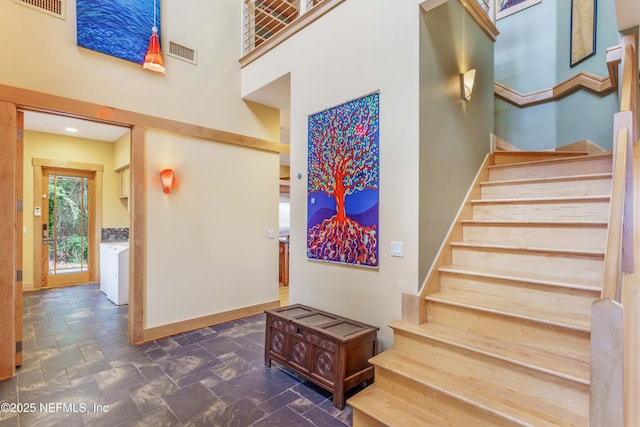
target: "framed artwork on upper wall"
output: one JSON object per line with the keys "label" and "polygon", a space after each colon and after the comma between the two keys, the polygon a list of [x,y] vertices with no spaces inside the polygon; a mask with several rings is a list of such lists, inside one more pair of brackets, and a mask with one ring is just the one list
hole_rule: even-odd
{"label": "framed artwork on upper wall", "polygon": [[500,19],[527,8],[539,3],[543,0],[496,0],[496,19]]}
{"label": "framed artwork on upper wall", "polygon": [[155,11],[154,7],[154,0],[120,1],[106,0],[77,0],[76,4],[77,24],[77,45],[89,49],[136,63],[142,64],[148,48],[151,31],[155,19],[159,37],[160,35],[160,1],[155,2]]}
{"label": "framed artwork on upper wall", "polygon": [[596,0],[571,0],[571,32],[570,55],[570,66],[572,67],[596,54]]}
{"label": "framed artwork on upper wall", "polygon": [[308,259],[371,267],[377,267],[379,234],[378,226],[379,184],[379,93],[376,92],[308,116],[308,169],[307,254]]}

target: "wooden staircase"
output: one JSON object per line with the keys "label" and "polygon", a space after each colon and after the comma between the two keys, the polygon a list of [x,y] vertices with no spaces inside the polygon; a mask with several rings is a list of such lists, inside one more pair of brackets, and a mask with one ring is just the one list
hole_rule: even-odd
{"label": "wooden staircase", "polygon": [[394,347],[372,358],[376,373],[375,384],[348,400],[353,409],[354,426],[589,426],[590,338],[591,303],[601,294],[611,187],[612,158],[610,153],[560,156],[556,153],[523,155],[495,153],[474,187],[466,216],[459,217],[451,237],[433,267],[422,295],[426,309],[426,323],[399,321],[390,324],[394,331]]}

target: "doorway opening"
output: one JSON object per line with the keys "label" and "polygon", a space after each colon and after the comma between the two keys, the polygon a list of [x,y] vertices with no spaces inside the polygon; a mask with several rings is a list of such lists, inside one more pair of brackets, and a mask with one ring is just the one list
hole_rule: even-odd
{"label": "doorway opening", "polygon": [[95,219],[94,211],[95,203],[95,172],[83,170],[63,170],[43,167],[42,186],[46,191],[41,197],[48,201],[42,213],[43,217],[42,226],[43,234],[42,257],[43,261],[41,287],[60,286],[75,284],[88,283],[97,275],[93,269],[95,263],[91,262],[96,255],[93,249],[96,236],[92,232]]}

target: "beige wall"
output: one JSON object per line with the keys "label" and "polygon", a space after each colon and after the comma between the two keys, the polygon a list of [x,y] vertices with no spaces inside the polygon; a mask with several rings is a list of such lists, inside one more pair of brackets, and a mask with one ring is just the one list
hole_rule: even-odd
{"label": "beige wall", "polygon": [[198,64],[194,65],[165,55],[166,75],[143,70],[141,65],[76,46],[76,27],[75,2],[67,1],[67,20],[62,20],[10,1],[0,2],[0,65],[0,84],[14,86],[152,115],[271,140],[278,141],[279,129],[278,115],[275,110],[243,101],[239,95],[240,85],[239,65],[241,25],[241,2],[234,0],[195,0],[191,1],[162,1],[162,48],[166,51],[170,40],[198,50]]}
{"label": "beige wall", "polygon": [[[369,0],[348,0],[269,53],[243,69],[243,93],[247,94],[291,71],[291,177],[290,302],[303,303],[380,327],[379,337],[383,348],[391,345],[392,333],[387,324],[401,317],[401,291],[415,291],[418,286],[418,106],[419,102],[418,79],[419,6],[415,0],[377,0],[374,8]],[[379,268],[373,269],[311,261],[306,258],[306,237],[307,119],[308,115],[376,90],[380,90]],[[404,242],[404,257],[390,257],[390,245],[392,241]],[[302,173],[302,179],[295,178],[298,173]]]}
{"label": "beige wall", "polygon": [[[246,149],[157,131],[149,130],[146,135],[145,151],[146,187],[146,246],[148,263],[146,269],[146,310],[145,327],[149,328],[267,302],[278,301],[278,239],[267,239],[267,229],[278,231],[278,154]],[[169,194],[163,194],[158,173],[165,168],[173,168],[175,175],[175,189]]]}
{"label": "beige wall", "polygon": [[33,266],[34,259],[33,252],[33,233],[34,181],[32,159],[35,158],[86,163],[99,164],[104,166],[103,178],[102,227],[129,227],[129,217],[126,200],[119,198],[119,178],[114,169],[114,151],[115,147],[113,143],[90,140],[43,133],[26,131],[24,138],[24,221],[27,232],[23,236],[23,272],[24,290],[34,289]]}
{"label": "beige wall", "polygon": [[[392,331],[386,325],[401,317],[401,294],[417,292],[426,272],[489,146],[489,135],[493,126],[492,67],[493,44],[457,1],[451,0],[440,11],[439,21],[425,31],[423,11],[416,0],[377,0],[374,8],[369,0],[349,0],[265,55],[243,69],[242,93],[251,96],[257,90],[289,72],[291,84],[291,187],[290,301],[310,305],[378,326],[382,350],[392,344]],[[311,261],[306,258],[306,227],[307,119],[308,115],[376,90],[380,91],[379,269],[368,269]],[[472,65],[480,70],[478,91],[471,103],[464,104],[459,97],[459,72]],[[390,257],[390,242],[404,242],[404,257]]]}
{"label": "beige wall", "polygon": [[[148,276],[146,294],[147,328],[277,299],[278,240],[266,240],[267,228],[278,229],[278,155],[254,150],[184,138],[180,135],[157,135],[150,132],[145,162],[148,167],[148,205],[145,230],[150,239],[143,256]],[[0,2],[0,60],[0,84],[18,87],[177,121],[279,142],[279,115],[277,110],[241,100],[239,67],[242,4],[236,0],[195,0],[187,2],[163,2],[162,27],[164,51],[170,40],[198,50],[198,65],[193,65],[165,55],[166,75],[143,71],[142,66],[76,46],[76,22],[74,2],[67,2],[67,20],[61,20],[12,2]],[[156,192],[157,167],[170,160],[181,186],[170,198]],[[117,153],[105,158],[105,176],[128,161],[124,141],[117,144]],[[116,208],[121,208],[126,222],[111,214],[105,214],[103,227],[127,226],[126,202],[116,199]],[[104,194],[119,194],[115,182],[104,186]],[[174,251],[171,263],[167,263],[164,246]],[[60,153],[69,160],[76,151],[68,148]],[[26,237],[25,252],[30,251],[33,234]],[[26,287],[33,279],[25,275]]]}

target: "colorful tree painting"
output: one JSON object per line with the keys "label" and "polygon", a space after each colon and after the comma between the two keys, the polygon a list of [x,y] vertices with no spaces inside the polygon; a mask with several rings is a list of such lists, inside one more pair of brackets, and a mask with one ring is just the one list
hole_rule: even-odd
{"label": "colorful tree painting", "polygon": [[308,125],[308,209],[307,254],[309,258],[357,265],[378,266],[378,201],[379,167],[379,94],[375,93],[309,116]]}

